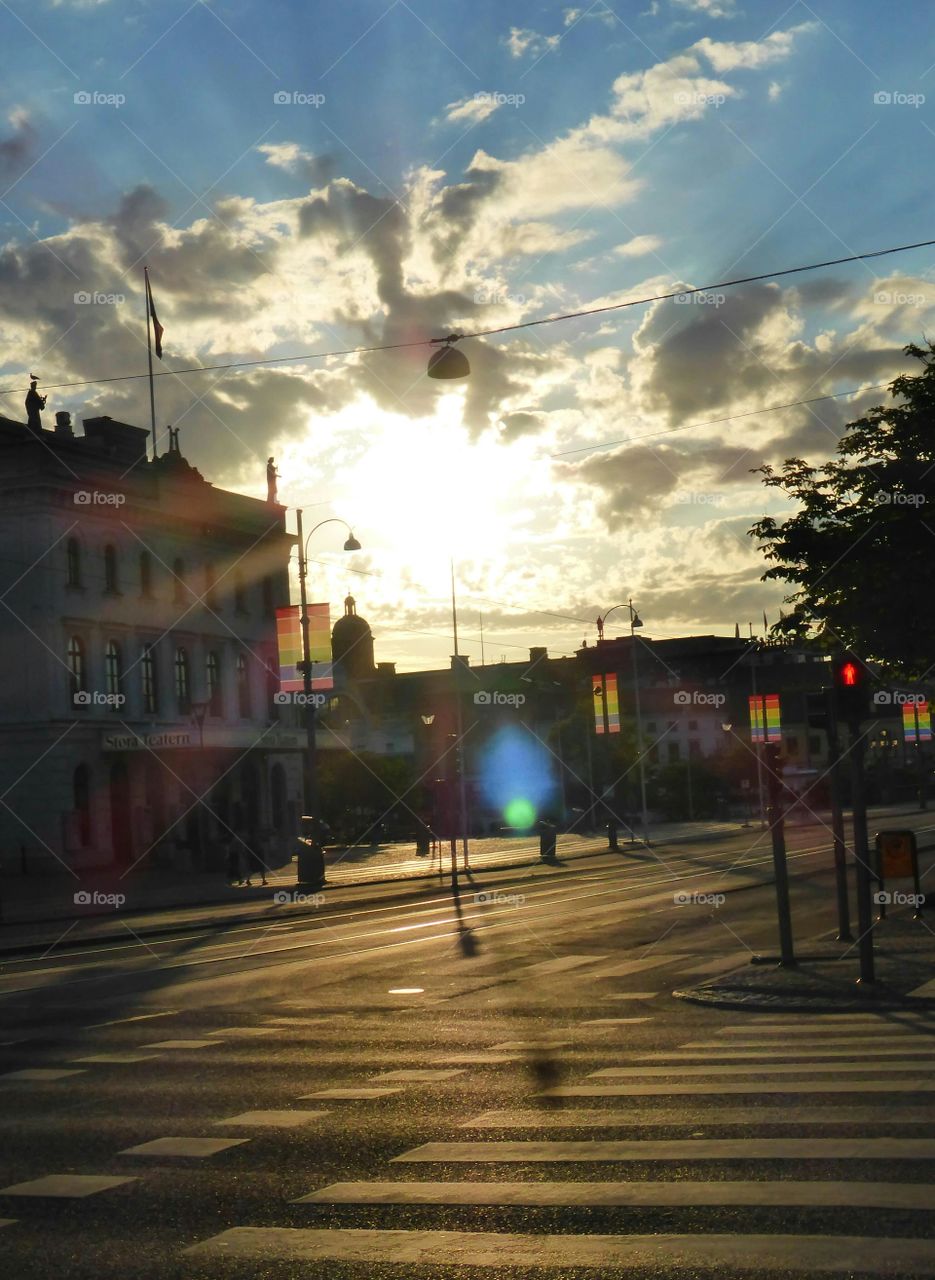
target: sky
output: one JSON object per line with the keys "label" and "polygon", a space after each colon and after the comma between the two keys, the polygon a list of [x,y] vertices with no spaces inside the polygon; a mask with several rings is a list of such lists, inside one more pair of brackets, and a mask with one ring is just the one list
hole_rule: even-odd
{"label": "sky", "polygon": [[[935,249],[665,300],[461,343],[473,371],[463,382],[426,378],[427,348],[346,356],[331,353],[495,328],[935,238],[928,177],[935,162],[935,75],[930,4],[902,4],[898,21],[875,0],[767,4],[766,0],[643,0],[575,5],[528,0],[341,0],[3,0],[0,39],[7,53],[0,108],[0,414],[21,418],[27,376],[91,385],[49,391],[49,408],[149,425],[146,381],[97,381],[146,371],[142,267],[148,265],[165,342],[159,371],[301,356],[287,362],[158,378],[157,427],[179,426],[182,451],[213,483],[263,498],[266,457],[276,456],[282,502],[303,509],[306,530],[334,515],[351,523],[363,550],[345,554],[339,525],[317,529],[310,541],[310,593],[340,613],[348,590],[374,630],[377,657],[407,669],[445,665],[452,651],[449,569],[455,561],[461,649],[473,662],[521,659],[533,644],[565,655],[596,638],[595,617],[632,596],[648,637],[731,633],[779,617],[782,585],[759,581],[766,564],[747,531],[758,517],[791,510],[753,471],[795,455],[818,463],[832,456],[845,425],[888,396],[883,385],[909,366],[901,348],[935,330]],[[837,399],[772,411],[773,406],[843,392]]]}

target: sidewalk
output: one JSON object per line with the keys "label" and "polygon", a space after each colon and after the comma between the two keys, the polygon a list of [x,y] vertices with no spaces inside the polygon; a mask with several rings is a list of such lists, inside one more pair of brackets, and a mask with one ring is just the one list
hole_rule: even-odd
{"label": "sidewalk", "polygon": [[675,997],[695,1003],[746,1011],[753,1014],[853,1012],[880,1013],[935,1012],[935,915],[930,908],[918,919],[913,919],[909,908],[890,910],[884,920],[875,920],[873,931],[875,981],[871,984],[859,984],[859,956],[857,943],[830,942],[818,951],[799,957],[796,968],[781,968],[775,957],[757,957],[763,963],[754,963],[694,988],[672,992]]}
{"label": "sidewalk", "polygon": [[[372,847],[360,847],[327,857],[326,883],[318,893],[309,890],[307,904],[296,896],[296,868],[294,862],[267,874],[268,886],[239,887],[227,884],[221,872],[189,874],[182,880],[170,878],[170,873],[139,868],[126,875],[116,868],[73,876],[67,874],[0,878],[0,952],[52,943],[63,936],[66,925],[69,945],[148,933],[268,919],[270,911],[290,907],[289,918],[303,909],[315,910],[338,889],[419,882],[448,883],[450,876],[450,846],[445,843],[435,855],[417,857],[413,843]],[[538,837],[493,837],[469,841],[471,869],[477,871],[529,866],[540,863]],[[698,822],[656,825],[651,831],[652,846],[711,840],[745,832],[738,823]],[[557,862],[608,854],[607,836],[562,834],[557,837]],[[620,837],[620,851],[641,847]],[[458,868],[463,870],[463,853],[458,845]]]}

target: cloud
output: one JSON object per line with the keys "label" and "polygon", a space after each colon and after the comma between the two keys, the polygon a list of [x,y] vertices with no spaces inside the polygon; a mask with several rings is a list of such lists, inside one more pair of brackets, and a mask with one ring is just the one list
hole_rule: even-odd
{"label": "cloud", "polygon": [[336,167],[336,158],[329,154],[313,155],[294,142],[284,142],[272,144],[262,144],[257,147],[257,151],[265,156],[267,163],[273,167],[298,175],[315,187],[326,184],[335,173]]}
{"label": "cloud", "polygon": [[456,102],[448,104],[445,109],[447,123],[481,123],[492,115],[503,104],[498,95],[491,93],[476,93]]}
{"label": "cloud", "polygon": [[733,0],[673,0],[680,7],[690,9],[711,18],[727,18],[733,16],[737,11]]}
{"label": "cloud", "polygon": [[583,21],[590,20],[599,21],[609,27],[614,27],[617,22],[617,18],[613,11],[598,1],[586,8],[578,7],[566,9],[563,14],[563,20],[566,28],[576,25]]}
{"label": "cloud", "polygon": [[615,247],[613,251],[615,255],[626,258],[642,256],[657,251],[664,243],[661,237],[653,234],[644,234],[635,237]]}
{"label": "cloud", "polygon": [[0,175],[5,181],[20,178],[29,163],[33,158],[37,150],[38,134],[27,111],[21,108],[12,108],[7,117],[11,132],[6,137],[0,137]]}
{"label": "cloud", "polygon": [[528,54],[533,55],[541,55],[557,47],[561,39],[560,35],[546,36],[529,29],[512,27],[505,42],[512,56],[518,59]]}

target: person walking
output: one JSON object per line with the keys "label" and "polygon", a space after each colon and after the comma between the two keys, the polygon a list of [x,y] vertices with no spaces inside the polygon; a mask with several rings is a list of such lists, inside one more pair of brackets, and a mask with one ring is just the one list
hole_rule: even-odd
{"label": "person walking", "polygon": [[252,887],[252,875],[260,876],[262,885],[267,885],[266,873],[267,868],[262,855],[254,845],[250,844],[247,849],[246,857],[247,863],[246,878],[244,882],[245,886]]}

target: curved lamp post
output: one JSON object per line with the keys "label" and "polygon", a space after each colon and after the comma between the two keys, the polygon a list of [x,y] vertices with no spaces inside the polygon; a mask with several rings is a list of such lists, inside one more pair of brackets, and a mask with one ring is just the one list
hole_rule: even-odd
{"label": "curved lamp post", "polygon": [[614,606],[597,619],[598,635],[602,639],[607,618],[618,609],[625,608],[629,610],[633,674],[633,687],[636,718],[638,762],[641,798],[641,820],[644,842],[648,842],[648,818],[643,740],[635,630],[642,627],[643,623],[633,605],[632,600]]}
{"label": "curved lamp post", "polygon": [[299,558],[300,604],[300,617],[302,633],[303,657],[302,663],[306,740],[304,788],[306,814],[319,821],[315,708],[312,698],[312,668],[310,652],[308,607],[306,583],[307,577],[307,552],[308,542],[316,531],[325,525],[336,522],[344,525],[348,533],[343,550],[348,551],[360,550],[361,546],[347,522],[335,516],[321,521],[312,528],[307,535],[303,535],[302,509],[296,509]]}

